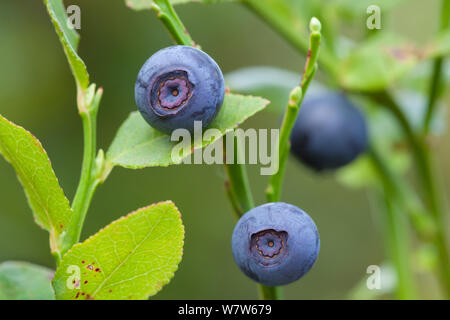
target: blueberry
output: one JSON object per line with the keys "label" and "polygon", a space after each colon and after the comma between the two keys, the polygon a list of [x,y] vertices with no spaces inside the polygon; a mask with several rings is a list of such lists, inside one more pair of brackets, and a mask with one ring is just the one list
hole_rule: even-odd
{"label": "blueberry", "polygon": [[293,154],[308,166],[318,171],[329,169],[336,169],[349,163],[353,160],[366,149],[368,137],[366,123],[364,118],[360,111],[342,94],[333,92],[327,92],[310,97],[306,96],[291,134],[291,150]]}
{"label": "blueberry", "polygon": [[232,253],[237,264],[244,274],[263,285],[272,286],[284,285],[297,280],[307,273],[315,263],[320,249],[320,238],[315,224],[309,215],[296,206],[281,202],[263,204],[249,211],[240,218],[233,232],[232,241]]}
{"label": "blueberry", "polygon": [[159,130],[170,134],[174,129],[184,128],[192,132],[194,127],[194,121],[201,121],[204,129],[215,118],[223,102],[225,91],[223,75],[215,61],[203,51],[189,46],[178,45],[165,48],[160,50],[151,56],[144,64],[139,72],[135,87],[135,100],[141,114],[150,125]]}

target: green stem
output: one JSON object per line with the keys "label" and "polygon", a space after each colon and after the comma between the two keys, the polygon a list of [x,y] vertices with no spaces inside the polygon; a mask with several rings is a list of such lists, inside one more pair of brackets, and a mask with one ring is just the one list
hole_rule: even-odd
{"label": "green stem", "polygon": [[[238,217],[238,218],[255,206],[251,190],[245,165],[237,162],[240,150],[238,144],[238,140],[234,134],[229,136],[227,135],[224,136],[224,166],[228,179],[226,183],[226,187],[228,195]],[[226,142],[229,138],[234,139],[233,145],[234,147],[234,158],[231,164],[227,164],[226,157],[226,146],[231,144]]]}
{"label": "green stem", "polygon": [[439,252],[440,276],[446,296],[450,298],[450,268],[449,251],[447,245],[444,226],[445,226],[444,216],[440,204],[437,191],[438,189],[432,169],[433,168],[429,149],[425,141],[425,137],[417,135],[413,130],[405,115],[389,94],[383,92],[382,94],[373,96],[375,100],[377,100],[390,109],[396,117],[406,136],[412,149],[422,188],[425,197],[425,201],[428,210],[431,214],[434,220],[436,228],[435,245]]}
{"label": "green stem", "polygon": [[[226,192],[229,198],[235,212],[238,217],[254,207],[254,202],[249,184],[245,165],[237,163],[239,148],[235,137],[233,134],[234,144],[234,160],[232,164],[225,164],[225,170],[228,176],[228,180],[225,185]],[[178,16],[168,0],[155,0],[153,7],[152,7],[162,21],[177,44],[185,45],[196,46],[194,42],[190,37]],[[280,299],[279,290],[272,287],[268,287],[259,285],[261,295],[263,299]],[[225,146],[227,137],[224,136]],[[226,154],[224,149],[224,155],[226,160]]]}
{"label": "green stem", "polygon": [[[284,178],[284,174],[290,146],[289,141],[292,129],[295,123],[300,107],[310,83],[317,69],[317,63],[321,38],[320,30],[322,25],[316,18],[312,18],[310,24],[310,43],[308,51],[308,55],[300,85],[291,91],[287,108],[280,129],[278,165],[278,171],[270,177],[268,186],[266,192],[268,202],[275,202],[280,201],[282,185]],[[281,287],[262,287],[260,292],[264,300],[266,294],[270,297],[274,295],[278,297],[281,295]]]}
{"label": "green stem", "polygon": [[[379,176],[383,186],[384,200],[386,207],[383,223],[383,228],[386,234],[386,249],[395,267],[398,279],[397,286],[397,299],[415,299],[416,295],[416,289],[414,285],[414,278],[411,263],[412,259],[411,255],[410,238],[409,230],[406,219],[402,214],[400,208],[404,208],[411,210],[409,213],[415,217],[416,213],[421,209],[416,209],[417,203],[410,204],[406,199],[402,191],[404,187],[397,180],[376,150],[372,147],[369,151],[369,156],[374,167]],[[413,221],[419,221],[416,217]],[[408,198],[412,198],[410,194]],[[424,217],[420,214],[419,217]]]}
{"label": "green stem", "polygon": [[192,46],[196,46],[196,45],[190,36],[187,30],[184,26],[181,20],[174,9],[169,0],[155,0],[152,5],[152,9],[156,12],[157,17],[161,20],[166,27],[176,43],[182,45]]}
{"label": "green stem", "polygon": [[[245,165],[238,163],[240,149],[238,145],[238,141],[235,135],[230,136],[226,135],[224,138],[224,166],[228,181],[225,182],[226,191],[235,213],[238,219],[246,212],[253,208],[255,206]],[[264,300],[281,300],[281,289],[276,287],[270,287],[258,284],[260,298]],[[234,139],[233,144],[234,151],[233,154],[233,158],[229,165],[226,160],[227,156],[226,152],[228,144],[227,139]]]}
{"label": "green stem", "polygon": [[[440,275],[447,295],[450,299],[450,265],[444,231],[443,214],[441,211],[437,195],[435,183],[432,173],[428,148],[422,138],[415,134],[403,113],[395,103],[389,103],[393,101],[384,90],[381,95],[387,97],[388,104],[387,105],[396,118],[404,132],[411,146],[425,197],[428,209],[432,213],[435,223],[438,228],[436,239],[436,245],[438,249],[440,258]],[[299,51],[305,53],[307,52],[307,44],[302,38],[298,36],[298,32],[286,24],[283,18],[280,18],[277,12],[263,1],[257,0],[245,0],[244,3],[290,43]],[[336,71],[336,59],[327,52],[323,52],[319,61],[333,81],[337,83],[338,75]],[[443,8],[446,10],[441,10],[441,24],[448,23],[450,13],[448,0],[443,0]],[[369,94],[370,98],[378,102],[378,94]]]}
{"label": "green stem", "polygon": [[[228,164],[224,161],[224,167],[228,179],[225,184],[226,191],[236,215],[238,219],[246,212],[254,207],[254,203],[246,169],[246,165],[238,163],[240,149],[237,143],[238,141],[235,135],[230,136],[224,136],[224,160],[227,159],[226,149],[228,144],[226,139],[234,139],[233,146],[234,144],[234,149],[232,163]],[[261,299],[266,300],[281,300],[281,289],[276,287],[270,287],[258,284],[259,292]]]}
{"label": "green stem", "polygon": [[383,224],[385,233],[386,249],[395,267],[397,275],[397,280],[396,295],[397,299],[408,300],[416,298],[416,289],[414,285],[414,278],[411,266],[411,251],[408,225],[404,215],[400,211],[394,200],[395,198],[390,193],[390,189],[384,189],[384,200],[386,207],[384,218]]}
{"label": "green stem", "polygon": [[79,241],[83,225],[92,197],[100,181],[96,177],[96,167],[95,163],[96,157],[96,122],[99,105],[103,92],[102,87],[95,92],[95,85],[91,85],[90,87],[84,90],[79,90],[78,97],[78,108],[82,120],[84,139],[84,149],[81,175],[78,187],[74,199],[72,203],[73,215],[68,232],[63,241],[62,255],[70,249],[73,245]]}
{"label": "green stem", "polygon": [[282,300],[283,298],[282,288],[280,287],[270,287],[262,285],[259,285],[259,296],[261,300]]}
{"label": "green stem", "polygon": [[[440,86],[442,79],[442,66],[444,62],[444,57],[440,56],[434,59],[433,65],[433,69],[430,81],[430,86],[429,90],[427,110],[426,115],[424,119],[423,130],[425,134],[429,133],[430,128],[430,124],[435,110],[436,103],[439,93]],[[440,31],[446,30],[449,26],[450,14],[450,0],[442,0],[441,3]]]}
{"label": "green stem", "polygon": [[279,143],[279,150],[278,171],[269,178],[269,183],[266,192],[268,202],[276,202],[280,200],[282,186],[286,164],[289,153],[290,145],[289,140],[292,129],[294,125],[304,96],[301,87],[295,87],[290,94],[288,105],[282,121]]}
{"label": "green stem", "polygon": [[382,158],[381,154],[372,146],[368,149],[368,154],[374,169],[378,176],[378,180],[382,183],[384,189],[388,190],[388,194],[395,198],[407,212],[411,222],[421,239],[427,242],[431,241],[436,235],[436,227],[433,220],[423,206],[417,195],[414,192],[406,183],[394,174],[387,164],[388,162]]}
{"label": "green stem", "polygon": [[268,186],[266,192],[267,198],[269,202],[275,202],[280,200],[281,192],[285,169],[290,147],[289,143],[289,139],[304,97],[317,69],[317,61],[319,57],[319,50],[321,39],[321,35],[320,31],[321,27],[320,23],[316,18],[312,18],[310,24],[310,44],[303,74],[300,84],[300,86],[295,88],[291,91],[287,108],[284,115],[280,130],[279,146],[278,171],[270,177]]}
{"label": "green stem", "polygon": [[[265,1],[257,0],[244,0],[243,3],[252,11],[268,24],[277,32],[299,51],[308,54],[308,41],[303,38],[297,29],[292,28],[289,24],[287,24],[285,19],[280,17],[277,11],[273,8],[265,3]],[[332,76],[332,80],[337,78],[336,70],[337,64],[336,58],[327,50],[323,50],[318,61],[319,64]]]}
{"label": "green stem", "polygon": [[428,100],[427,109],[424,121],[423,131],[425,135],[429,133],[431,121],[435,110],[436,103],[438,96],[439,89],[442,76],[441,73],[443,61],[443,57],[437,57],[433,62],[433,69],[431,78],[430,83],[430,87],[428,96]]}

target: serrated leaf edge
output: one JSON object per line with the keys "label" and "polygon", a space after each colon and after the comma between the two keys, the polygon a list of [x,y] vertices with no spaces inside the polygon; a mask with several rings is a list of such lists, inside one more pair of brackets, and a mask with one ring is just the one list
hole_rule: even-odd
{"label": "serrated leaf edge", "polygon": [[[178,268],[180,263],[182,259],[185,235],[185,230],[184,226],[182,222],[182,215],[180,211],[173,201],[169,200],[161,201],[135,210],[115,220],[109,224],[99,230],[99,231],[82,242],[74,245],[69,249],[63,257],[60,265],[63,265],[64,259],[67,255],[73,251],[73,249],[89,242],[93,241],[96,236],[102,232],[107,228],[113,226],[121,221],[142,211],[146,210],[150,208],[164,204],[171,204],[175,210],[178,214],[181,225],[182,233],[180,253],[177,263],[167,280],[164,280],[158,283],[158,289],[155,294],[161,290],[163,286],[170,282]],[[93,300],[95,297],[93,294],[92,296]],[[54,278],[52,284],[52,286],[54,282]],[[56,295],[56,289],[55,291],[55,297]]]}
{"label": "serrated leaf edge", "polygon": [[[69,200],[64,193],[64,191],[60,185],[57,177],[52,166],[50,159],[46,151],[43,147],[41,142],[31,132],[19,125],[18,125],[4,117],[0,113],[0,117],[7,122],[12,126],[18,129],[23,131],[31,137],[34,143],[41,151],[45,156],[49,164],[51,170],[59,188],[64,196],[68,211],[71,212],[69,221],[73,216],[73,212],[70,206]],[[62,234],[63,230],[59,231],[57,226],[55,226],[52,222],[51,216],[46,207],[47,206],[41,205],[46,202],[39,198],[41,206],[44,210],[49,224],[49,228],[46,227],[44,222],[39,220],[36,214],[33,212],[33,218],[36,224],[41,228],[47,230],[50,234],[50,243],[56,245],[58,236]],[[16,173],[19,181],[23,187],[25,192],[24,192],[28,202],[32,210],[33,211],[29,195],[25,190],[25,187],[20,176]],[[5,155],[4,158],[5,160],[12,165],[9,159]],[[31,182],[30,185],[34,188],[33,184]],[[0,149],[0,154],[2,154],[1,151]],[[22,175],[25,177],[27,175]],[[1,145],[1,139],[0,142]]]}

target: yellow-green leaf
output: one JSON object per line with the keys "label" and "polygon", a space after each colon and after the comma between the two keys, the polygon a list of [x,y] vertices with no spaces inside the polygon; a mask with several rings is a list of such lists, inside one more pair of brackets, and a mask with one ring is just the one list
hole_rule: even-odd
{"label": "yellow-green leaf", "polygon": [[78,86],[84,89],[88,87],[89,83],[89,76],[85,64],[77,53],[77,49],[79,40],[79,35],[75,30],[69,27],[67,23],[68,19],[65,7],[62,0],[44,0],[48,11],[56,31],[62,44],[76,82]]}
{"label": "yellow-green leaf", "polygon": [[[106,161],[108,166],[120,166],[133,169],[158,166],[167,166],[175,163],[172,157],[172,148],[179,143],[172,140],[169,135],[163,133],[151,127],[142,117],[139,112],[133,112],[123,124],[119,130],[112,144],[107,153]],[[222,135],[233,129],[257,112],[265,108],[269,101],[258,97],[238,95],[234,94],[226,94],[224,102],[218,115],[208,128],[217,128]],[[221,138],[215,136],[207,141],[194,141],[192,149],[205,147]]]}
{"label": "yellow-green leaf", "polygon": [[423,58],[424,52],[411,43],[398,36],[392,34],[386,33],[371,38],[357,47],[350,53],[348,57],[342,60],[338,68],[339,81],[343,87],[350,90],[371,91],[381,90],[389,86],[395,81],[418,63]]}
{"label": "yellow-green leaf", "polygon": [[145,299],[161,290],[162,286],[169,282],[181,261],[184,237],[184,228],[182,224],[180,212],[171,201],[166,201],[140,209],[112,223],[82,243],[74,245],[66,254],[56,272],[53,284],[57,299]]}
{"label": "yellow-green leaf", "polygon": [[61,239],[68,227],[72,214],[68,199],[65,196],[61,188],[55,175],[48,157],[40,142],[32,134],[21,127],[16,125],[0,115],[0,152],[8,162],[12,164],[24,189],[30,205],[34,213],[36,223],[50,232],[50,244],[53,252],[58,251],[59,246]]}

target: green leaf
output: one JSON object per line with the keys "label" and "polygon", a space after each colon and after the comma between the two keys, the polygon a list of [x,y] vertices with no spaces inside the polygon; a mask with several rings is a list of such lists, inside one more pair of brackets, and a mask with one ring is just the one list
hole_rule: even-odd
{"label": "green leaf", "polygon": [[54,292],[51,284],[51,280],[53,276],[53,271],[44,267],[35,265],[25,262],[8,261],[0,264],[0,300],[54,300]]}
{"label": "green leaf", "polygon": [[394,84],[423,61],[427,59],[431,59],[440,56],[450,54],[450,32],[443,33],[439,35],[428,44],[419,46],[399,36],[387,32],[383,32],[376,35],[361,43],[342,60],[337,68],[340,82],[342,87],[349,90],[360,91],[375,91],[384,89]]}
{"label": "green leaf", "polygon": [[50,245],[53,252],[57,252],[60,244],[61,238],[66,231],[70,221],[72,213],[68,200],[65,196],[60,186],[53,170],[49,159],[40,142],[32,134],[21,127],[16,125],[0,115],[0,153],[4,156],[6,160],[12,164],[24,189],[30,205],[33,210],[36,223],[50,232]]}
{"label": "green leaf", "polygon": [[342,60],[338,68],[339,81],[343,87],[350,90],[363,91],[372,91],[381,90],[387,87],[397,80],[409,70],[418,64],[423,57],[424,52],[420,50],[412,44],[398,36],[386,33],[374,36],[357,47],[346,58]]}
{"label": "green leaf", "polygon": [[78,86],[84,89],[88,87],[89,83],[89,76],[85,64],[77,53],[77,49],[79,40],[79,36],[75,30],[70,28],[67,23],[68,19],[65,7],[62,0],[44,0],[48,11],[56,31],[62,44],[73,74],[75,78],[77,85]]}
{"label": "green leaf", "polygon": [[74,245],[66,254],[56,272],[53,284],[57,299],[146,299],[150,296],[156,294],[173,276],[181,260],[183,248],[184,232],[180,212],[170,200],[142,208],[130,214],[115,221],[82,243]]}
{"label": "green leaf", "polygon": [[[106,155],[107,166],[113,167],[117,165],[128,168],[135,169],[147,167],[175,165],[171,155],[173,147],[179,143],[175,141],[171,141],[170,136],[159,131],[151,127],[142,117],[138,112],[133,112],[121,126]],[[258,97],[237,95],[233,94],[226,94],[224,102],[219,113],[208,128],[217,128],[220,132],[223,135],[237,127],[241,123],[265,107],[270,102]],[[193,145],[189,154],[192,153],[194,148],[202,148],[218,140],[221,137],[214,137],[207,141],[202,141],[196,140]]]}

